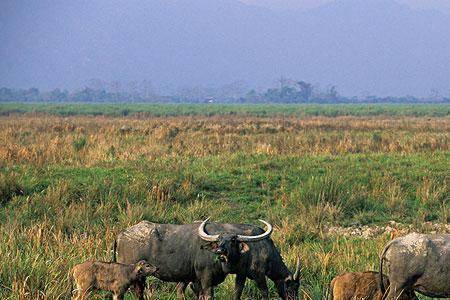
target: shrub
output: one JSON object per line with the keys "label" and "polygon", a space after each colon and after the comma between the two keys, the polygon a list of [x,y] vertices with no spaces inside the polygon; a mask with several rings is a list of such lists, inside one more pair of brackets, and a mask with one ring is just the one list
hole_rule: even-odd
{"label": "shrub", "polygon": [[73,147],[76,151],[80,151],[81,150],[87,145],[87,141],[86,137],[80,137],[80,138],[73,140]]}
{"label": "shrub", "polygon": [[24,193],[23,192],[22,187],[19,185],[18,180],[18,176],[14,173],[9,173],[5,174],[0,174],[0,206],[7,204],[15,195],[19,195]]}

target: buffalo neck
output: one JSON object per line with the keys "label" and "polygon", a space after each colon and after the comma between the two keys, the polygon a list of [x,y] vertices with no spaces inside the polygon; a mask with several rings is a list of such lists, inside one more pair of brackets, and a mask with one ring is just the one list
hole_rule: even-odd
{"label": "buffalo neck", "polygon": [[283,279],[285,279],[291,275],[293,275],[292,274],[287,267],[284,262],[281,256],[277,251],[271,258],[272,258],[271,266],[272,266],[269,270],[267,275],[271,280],[275,281]]}

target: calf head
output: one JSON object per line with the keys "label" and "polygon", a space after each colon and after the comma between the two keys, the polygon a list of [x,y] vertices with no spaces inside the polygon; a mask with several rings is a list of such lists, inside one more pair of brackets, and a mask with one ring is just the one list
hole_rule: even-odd
{"label": "calf head", "polygon": [[204,220],[199,227],[198,232],[200,238],[208,242],[202,248],[210,251],[217,255],[221,262],[225,272],[230,272],[233,267],[235,267],[238,262],[241,255],[249,251],[250,247],[247,242],[255,242],[269,237],[273,227],[268,223],[262,220],[259,220],[269,226],[265,233],[255,236],[245,236],[236,234],[226,233],[211,235],[205,232],[205,226],[209,218]]}
{"label": "calf head", "polygon": [[158,268],[150,264],[146,261],[145,260],[141,260],[135,264],[135,268],[134,271],[137,277],[144,277],[155,274],[158,270]]}

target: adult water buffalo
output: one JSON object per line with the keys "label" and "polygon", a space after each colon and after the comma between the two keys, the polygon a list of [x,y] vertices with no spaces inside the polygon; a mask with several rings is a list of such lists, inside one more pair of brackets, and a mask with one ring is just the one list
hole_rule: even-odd
{"label": "adult water buffalo", "polygon": [[[251,231],[251,225],[235,224],[221,224],[223,231],[214,237],[214,241],[202,235],[207,219],[202,223],[186,224],[182,225],[160,224],[143,221],[127,229],[119,234],[114,244],[114,261],[130,264],[144,259],[153,265],[158,266],[158,273],[154,276],[164,281],[177,282],[198,282],[200,290],[199,299],[212,300],[214,295],[213,287],[221,283],[225,278],[229,270],[235,270],[234,264],[239,261],[239,256],[249,251],[250,247],[246,242],[254,242],[263,240],[268,238],[272,230],[272,226],[266,222],[261,220],[268,226],[268,230],[253,236],[230,233],[235,232],[240,228],[241,232]],[[143,299],[144,281],[135,284],[133,289],[138,299]],[[218,229],[218,224],[209,223],[206,230]],[[184,295],[177,292],[177,299],[183,299]],[[117,251],[117,260],[115,256]]]}
{"label": "adult water buffalo", "polygon": [[[222,269],[227,273],[236,274],[234,300],[240,300],[246,279],[247,278],[255,280],[264,300],[269,299],[269,294],[266,282],[266,276],[270,278],[275,283],[279,296],[283,299],[296,300],[298,298],[300,267],[300,262],[297,258],[297,264],[295,273],[291,273],[285,264],[279,252],[270,238],[266,238],[258,241],[250,240],[248,251],[236,257],[236,259],[228,263],[225,257],[221,258],[222,262]],[[209,247],[216,253],[220,255],[227,252],[227,248],[224,242],[220,240],[220,232],[227,232],[227,234],[255,236],[260,236],[264,234],[264,230],[254,225],[245,225],[241,224],[237,225],[225,224],[206,224],[207,219],[199,226],[199,234],[202,239],[212,242]],[[178,285],[178,293],[182,294],[186,286],[185,282]],[[195,283],[193,286],[195,292]]]}
{"label": "adult water buffalo", "polygon": [[[389,268],[389,277],[390,285],[389,292],[382,298],[391,300],[398,299],[412,299],[414,291],[430,297],[439,298],[450,297],[450,234],[421,234],[413,233],[393,240],[386,245],[382,253],[380,260],[380,274],[382,274],[383,260]],[[385,294],[385,287],[381,283],[381,290]]]}

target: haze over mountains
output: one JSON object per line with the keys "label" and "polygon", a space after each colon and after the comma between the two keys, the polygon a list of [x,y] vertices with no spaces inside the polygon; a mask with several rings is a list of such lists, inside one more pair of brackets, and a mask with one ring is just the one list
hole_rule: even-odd
{"label": "haze over mountains", "polygon": [[113,0],[57,2],[48,0],[34,1],[5,1],[0,4],[0,86],[17,87],[35,86],[42,89],[82,87],[91,77],[105,80],[132,81],[150,80],[156,85],[190,86],[211,84],[218,85],[243,79],[250,86],[268,86],[281,76],[309,82],[323,87],[335,84],[340,93],[346,95],[376,94],[397,96],[402,95],[428,96],[433,93],[450,95],[450,15],[435,11],[413,10],[392,0],[339,0],[303,11],[276,11],[249,5],[233,0],[178,0],[125,1]]}

